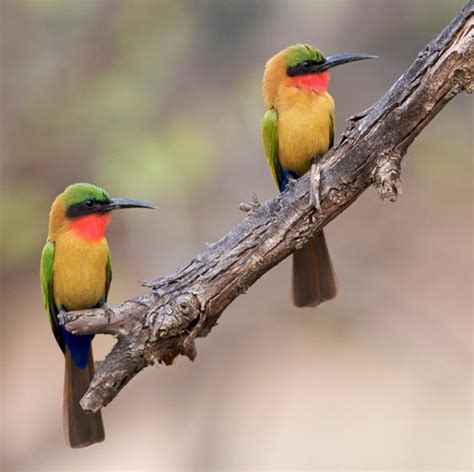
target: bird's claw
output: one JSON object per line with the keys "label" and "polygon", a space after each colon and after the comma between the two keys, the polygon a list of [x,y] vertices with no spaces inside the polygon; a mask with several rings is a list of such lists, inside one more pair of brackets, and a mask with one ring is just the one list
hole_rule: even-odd
{"label": "bird's claw", "polygon": [[288,183],[287,187],[290,188],[294,186],[297,183],[298,179],[292,175],[291,176],[291,172],[287,177],[288,181]]}
{"label": "bird's claw", "polygon": [[66,312],[65,310],[60,310],[57,317],[58,317],[58,321],[59,325],[64,327],[66,323],[66,318],[65,320]]}
{"label": "bird's claw", "polygon": [[315,159],[312,164],[310,174],[310,203],[315,206],[318,211],[321,209],[320,194],[320,187],[321,173],[320,164]]}
{"label": "bird's claw", "polygon": [[112,318],[116,315],[115,314],[113,310],[105,303],[102,306],[106,318],[108,323],[110,323]]}

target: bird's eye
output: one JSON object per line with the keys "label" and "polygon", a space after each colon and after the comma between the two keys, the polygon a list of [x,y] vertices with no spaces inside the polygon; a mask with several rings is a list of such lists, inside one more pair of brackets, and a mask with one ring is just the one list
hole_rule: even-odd
{"label": "bird's eye", "polygon": [[302,66],[305,68],[309,68],[311,64],[311,61],[307,61],[309,60],[302,62]]}
{"label": "bird's eye", "polygon": [[92,207],[94,203],[93,200],[86,200],[85,203],[87,207]]}

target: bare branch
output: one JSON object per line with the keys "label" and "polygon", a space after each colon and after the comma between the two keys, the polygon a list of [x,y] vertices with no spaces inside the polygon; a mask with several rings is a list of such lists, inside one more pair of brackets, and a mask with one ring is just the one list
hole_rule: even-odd
{"label": "bare branch", "polygon": [[152,291],[113,308],[116,315],[109,321],[101,308],[65,314],[66,328],[75,334],[104,333],[118,337],[116,345],[99,366],[88,391],[81,402],[84,409],[96,411],[110,402],[130,379],[146,366],[159,363],[170,364],[180,353],[193,360],[196,354],[194,339],[208,334],[225,308],[265,273],[302,245],[315,233],[349,206],[366,189],[373,183],[383,199],[394,201],[400,192],[400,177],[401,161],[413,140],[440,110],[459,92],[473,90],[473,4],[471,0],[444,30],[418,56],[414,63],[381,99],[367,111],[351,118],[339,144],[321,160],[318,169],[319,209],[310,203],[309,175],[305,175],[280,195],[263,203],[244,206],[249,215],[232,231],[208,248],[175,274],[145,283]]}

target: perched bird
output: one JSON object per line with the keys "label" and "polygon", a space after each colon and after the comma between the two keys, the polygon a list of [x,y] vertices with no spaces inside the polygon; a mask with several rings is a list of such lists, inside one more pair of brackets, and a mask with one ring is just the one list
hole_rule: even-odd
{"label": "perched bird", "polygon": [[[286,48],[270,58],[266,64],[263,80],[263,93],[266,112],[263,120],[262,133],[263,148],[273,177],[281,192],[286,188],[290,180],[298,178],[309,170],[314,160],[324,155],[332,147],[334,139],[335,109],[334,100],[327,91],[330,77],[328,70],[332,67],[346,63],[376,57],[363,54],[342,54],[331,56],[326,58],[321,51],[307,44],[297,44]],[[334,298],[337,293],[337,282],[322,229],[302,249],[295,251],[293,256],[292,287],[292,302],[298,307],[315,306],[324,301]]]}
{"label": "perched bird", "polygon": [[68,333],[60,323],[59,316],[61,312],[105,306],[112,276],[111,261],[105,233],[106,228],[111,221],[111,211],[123,208],[155,208],[142,201],[119,198],[112,199],[104,189],[85,183],[77,183],[68,187],[56,198],[51,207],[47,241],[42,252],[40,272],[41,286],[45,306],[55,338],[65,356],[65,374],[63,408],[63,417],[66,440],[71,447],[75,448],[87,446],[104,440],[104,431],[101,413],[87,413],[81,408],[79,401],[86,392],[94,372],[94,364],[91,345],[93,335],[75,335]]}

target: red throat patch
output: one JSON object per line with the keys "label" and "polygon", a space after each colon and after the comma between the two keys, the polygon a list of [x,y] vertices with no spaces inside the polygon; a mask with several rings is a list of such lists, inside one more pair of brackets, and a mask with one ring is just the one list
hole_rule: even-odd
{"label": "red throat patch", "polygon": [[85,216],[69,222],[69,228],[71,229],[85,240],[93,242],[101,240],[104,236],[107,227],[111,221],[111,217],[110,213],[100,215],[96,215],[96,214]]}
{"label": "red throat patch", "polygon": [[289,79],[290,82],[293,86],[313,91],[319,93],[323,93],[327,91],[328,86],[330,78],[329,72],[321,72],[323,73],[311,74],[307,74],[293,77]]}

